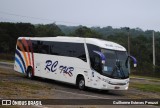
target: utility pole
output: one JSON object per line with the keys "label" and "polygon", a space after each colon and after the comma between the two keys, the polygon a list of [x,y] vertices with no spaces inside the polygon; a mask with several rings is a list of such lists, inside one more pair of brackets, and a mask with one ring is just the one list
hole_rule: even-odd
{"label": "utility pole", "polygon": [[[126,27],[127,34],[128,36],[128,40],[127,38],[128,42],[128,56],[130,56],[130,39],[129,32],[130,28],[128,27]],[[130,57],[128,61],[130,64]],[[131,72],[129,67],[129,74]],[[130,65],[129,66],[130,68]]]}
{"label": "utility pole", "polygon": [[153,66],[155,66],[155,41],[154,30],[153,33]]}
{"label": "utility pole", "polygon": [[130,55],[130,37],[129,34],[130,36],[129,32],[130,28],[128,26],[126,29],[128,33],[128,55]]}

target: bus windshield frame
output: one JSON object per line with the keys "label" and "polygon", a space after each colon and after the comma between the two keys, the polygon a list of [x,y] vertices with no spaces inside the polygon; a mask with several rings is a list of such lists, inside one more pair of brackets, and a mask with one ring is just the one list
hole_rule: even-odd
{"label": "bus windshield frame", "polygon": [[102,67],[102,75],[112,78],[117,79],[125,79],[129,78],[129,69],[128,65],[129,67],[128,55],[126,51],[119,51],[115,50],[103,49],[102,47],[101,52],[104,54],[105,58],[105,62]]}

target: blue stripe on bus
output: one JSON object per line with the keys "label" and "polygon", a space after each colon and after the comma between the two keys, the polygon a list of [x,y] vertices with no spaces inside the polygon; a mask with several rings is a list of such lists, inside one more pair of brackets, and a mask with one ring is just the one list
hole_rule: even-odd
{"label": "blue stripe on bus", "polygon": [[22,73],[24,73],[24,70],[21,63],[17,57],[15,57],[15,61],[17,62],[21,69]]}
{"label": "blue stripe on bus", "polygon": [[20,59],[22,63],[25,70],[23,71],[26,72],[26,66],[21,54],[20,53],[17,49],[16,52],[16,53]]}

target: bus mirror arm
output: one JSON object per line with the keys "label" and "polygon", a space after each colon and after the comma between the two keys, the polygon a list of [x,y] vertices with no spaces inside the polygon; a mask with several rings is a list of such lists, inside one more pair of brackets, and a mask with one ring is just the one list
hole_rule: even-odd
{"label": "bus mirror arm", "polygon": [[101,60],[101,62],[104,66],[106,60],[105,56],[102,52],[96,51],[92,51],[97,54],[98,54]]}
{"label": "bus mirror arm", "polygon": [[125,64],[128,69],[128,65],[127,64],[130,57],[133,61],[134,65],[134,67],[137,67],[137,62],[136,58],[130,55],[129,57],[128,55],[128,57]]}
{"label": "bus mirror arm", "polygon": [[136,58],[130,55],[129,57],[133,60],[134,66],[135,67],[137,67],[137,62]]}

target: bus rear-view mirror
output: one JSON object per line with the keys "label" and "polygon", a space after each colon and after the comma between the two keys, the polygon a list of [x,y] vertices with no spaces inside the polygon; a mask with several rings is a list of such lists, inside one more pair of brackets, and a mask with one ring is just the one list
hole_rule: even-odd
{"label": "bus rear-view mirror", "polygon": [[128,56],[127,60],[126,61],[126,66],[128,69],[128,60],[131,59],[132,60],[134,65],[133,66],[133,67],[137,67],[137,62],[136,58],[132,56]]}
{"label": "bus rear-view mirror", "polygon": [[105,64],[105,58],[104,54],[98,51],[93,51],[95,54],[99,56],[100,60],[103,65]]}
{"label": "bus rear-view mirror", "polygon": [[133,61],[134,67],[137,67],[137,61],[135,57],[131,56],[129,56]]}

